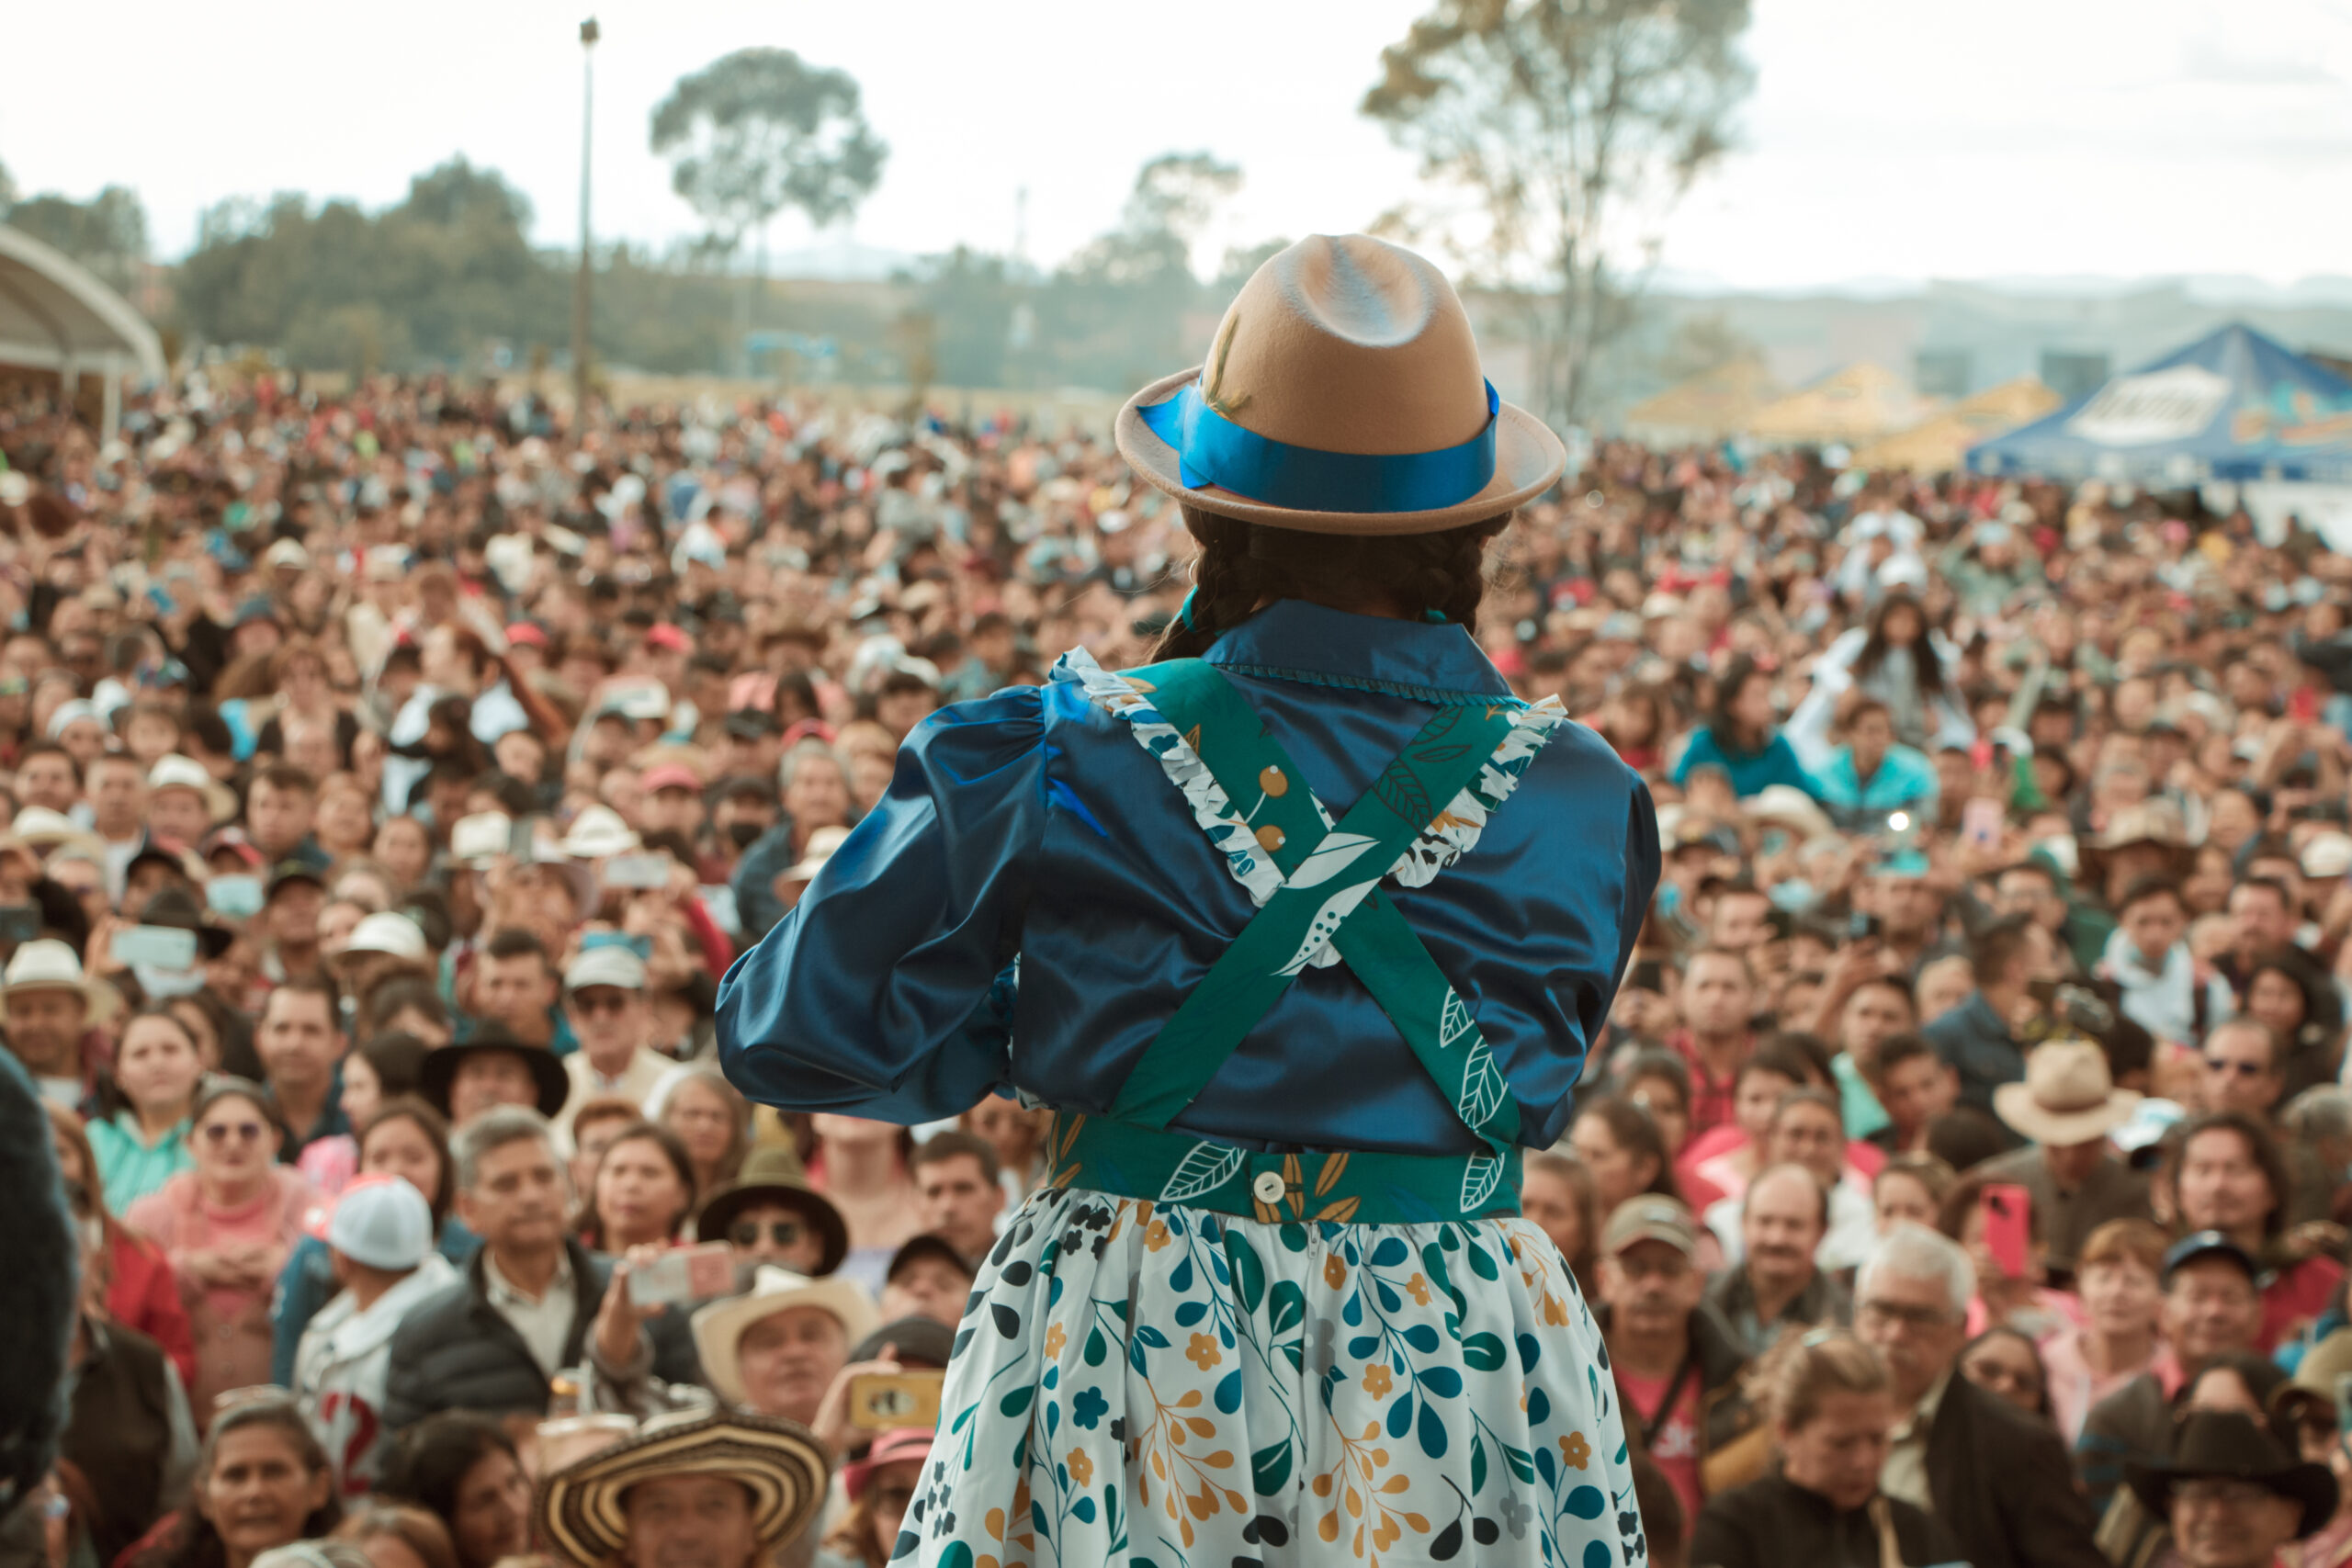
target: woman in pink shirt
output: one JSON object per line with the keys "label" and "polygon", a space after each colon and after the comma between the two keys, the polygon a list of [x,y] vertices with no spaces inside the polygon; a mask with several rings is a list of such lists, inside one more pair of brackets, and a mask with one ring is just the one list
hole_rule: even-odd
{"label": "woman in pink shirt", "polygon": [[2041,1343],[2052,1416],[2070,1445],[2078,1438],[2089,1408],[2149,1367],[2164,1348],[2157,1325],[2161,1303],[2160,1270],[2166,1240],[2159,1227],[2143,1219],[2116,1219],[2094,1228],[2076,1258],[2075,1281],[2084,1320],[2058,1330]]}
{"label": "woman in pink shirt", "polygon": [[300,1172],[275,1163],[281,1139],[266,1091],[247,1080],[222,1077],[209,1078],[195,1099],[188,1138],[195,1166],[133,1203],[124,1220],[160,1246],[177,1276],[197,1342],[197,1376],[188,1394],[198,1427],[209,1426],[215,1396],[228,1390],[269,1382],[271,1333],[268,1313],[273,1289],[315,1192]]}

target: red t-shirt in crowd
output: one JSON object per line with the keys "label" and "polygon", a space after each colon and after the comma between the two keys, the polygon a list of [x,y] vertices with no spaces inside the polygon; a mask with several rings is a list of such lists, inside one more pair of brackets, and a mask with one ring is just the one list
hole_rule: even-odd
{"label": "red t-shirt in crowd", "polygon": [[2266,1356],[2328,1310],[2345,1276],[2344,1267],[2324,1257],[2312,1257],[2275,1272],[2263,1291],[2263,1318],[2256,1348]]}
{"label": "red t-shirt in crowd", "polygon": [[1625,1400],[1644,1428],[1654,1432],[1648,1452],[1676,1491],[1683,1507],[1686,1525],[1696,1520],[1702,1502],[1701,1484],[1701,1429],[1699,1418],[1700,1379],[1694,1371],[1684,1377],[1672,1411],[1662,1422],[1657,1419],[1671,1378],[1642,1378],[1632,1373],[1621,1364],[1616,1369],[1617,1380]]}
{"label": "red t-shirt in crowd", "polygon": [[[1702,1134],[1734,1122],[1735,1074],[1717,1078],[1711,1075],[1687,1027],[1668,1037],[1667,1045],[1683,1058],[1691,1077],[1691,1097],[1689,1136],[1694,1143]],[[1752,1036],[1741,1054],[1743,1060],[1754,1044]]]}

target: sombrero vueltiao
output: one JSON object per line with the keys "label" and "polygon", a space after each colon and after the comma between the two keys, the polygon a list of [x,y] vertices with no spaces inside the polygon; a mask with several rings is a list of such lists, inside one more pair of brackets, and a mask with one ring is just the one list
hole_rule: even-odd
{"label": "sombrero vueltiao", "polygon": [[813,1521],[824,1503],[831,1456],[820,1439],[797,1423],[748,1414],[708,1410],[666,1414],[648,1419],[633,1436],[543,1478],[537,1502],[538,1526],[560,1562],[594,1565],[616,1560],[628,1540],[626,1495],[632,1485],[671,1476],[713,1475],[738,1482],[751,1494],[755,1536],[768,1549],[795,1538]]}
{"label": "sombrero vueltiao", "polygon": [[1116,420],[1116,445],[1137,474],[1157,489],[1219,515],[1299,531],[1351,535],[1404,535],[1436,532],[1499,516],[1550,488],[1565,467],[1563,443],[1533,416],[1499,400],[1484,376],[1468,317],[1451,285],[1430,263],[1408,251],[1365,235],[1310,236],[1269,258],[1240,289],[1212,340],[1207,365],[1160,378],[1132,397]]}

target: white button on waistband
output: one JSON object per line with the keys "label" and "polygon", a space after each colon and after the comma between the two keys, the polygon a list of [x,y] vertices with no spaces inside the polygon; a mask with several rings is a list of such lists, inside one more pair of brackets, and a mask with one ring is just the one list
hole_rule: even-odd
{"label": "white button on waistband", "polygon": [[1254,1179],[1252,1185],[1253,1195],[1259,1201],[1271,1204],[1276,1202],[1283,1196],[1285,1188],[1283,1178],[1278,1171],[1267,1170],[1260,1173]]}

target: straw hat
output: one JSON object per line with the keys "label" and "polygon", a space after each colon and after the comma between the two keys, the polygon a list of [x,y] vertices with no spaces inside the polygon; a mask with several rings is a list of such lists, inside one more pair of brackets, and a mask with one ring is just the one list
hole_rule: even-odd
{"label": "straw hat", "polygon": [[582,1565],[617,1561],[628,1542],[627,1494],[637,1483],[667,1477],[711,1475],[740,1483],[752,1497],[754,1534],[769,1550],[799,1535],[814,1520],[824,1501],[831,1456],[815,1435],[795,1422],[739,1413],[704,1410],[666,1414],[648,1419],[633,1436],[558,1471],[542,1480],[537,1505],[538,1526],[560,1561]]}
{"label": "straw hat", "polygon": [[2143,1096],[2136,1091],[2115,1089],[2105,1053],[2096,1044],[2077,1040],[2058,1040],[2038,1046],[2027,1059],[2025,1081],[1998,1086],[1994,1092],[1994,1108],[2001,1120],[2027,1139],[2045,1145],[2064,1146],[2098,1139],[2130,1119]]}
{"label": "straw hat", "polygon": [[878,1313],[862,1287],[854,1281],[841,1277],[815,1280],[785,1269],[763,1265],[755,1270],[749,1292],[710,1303],[694,1313],[691,1326],[702,1369],[711,1388],[727,1404],[741,1405],[747,1400],[739,1355],[740,1340],[754,1324],[794,1307],[815,1307],[831,1314],[843,1325],[846,1344],[856,1345],[878,1324]]}
{"label": "straw hat", "polygon": [[1401,535],[1435,532],[1500,515],[1549,489],[1565,467],[1562,442],[1530,413],[1499,401],[1484,376],[1468,317],[1450,283],[1428,260],[1378,239],[1354,234],[1308,237],[1269,258],[1241,288],[1213,338],[1207,365],[1161,378],[1132,397],[1115,421],[1116,445],[1138,475],[1156,489],[1224,516],[1319,534]]}
{"label": "straw hat", "polygon": [[150,769],[147,783],[151,796],[171,790],[184,790],[196,794],[203,802],[211,824],[215,825],[233,819],[239,811],[235,793],[215,779],[202,764],[180,754],[169,754],[159,758]]}
{"label": "straw hat", "polygon": [[0,976],[0,1020],[6,1020],[6,1003],[25,993],[48,990],[65,990],[79,993],[86,1003],[91,1025],[104,1023],[121,1009],[121,997],[110,985],[85,977],[79,959],[68,943],[50,937],[20,943]]}

